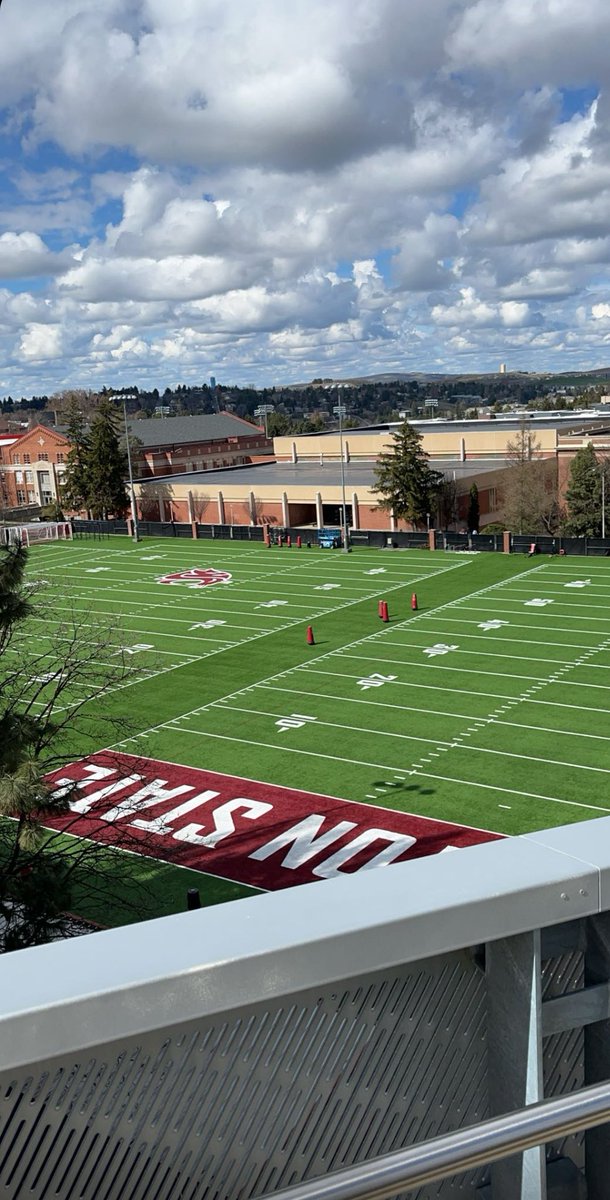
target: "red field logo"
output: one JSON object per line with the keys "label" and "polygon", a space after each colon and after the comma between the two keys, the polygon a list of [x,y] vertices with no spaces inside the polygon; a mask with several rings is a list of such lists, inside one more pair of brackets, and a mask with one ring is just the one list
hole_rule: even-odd
{"label": "red field logo", "polygon": [[182,584],[194,587],[203,587],[221,583],[229,583],[233,576],[228,572],[212,568],[192,568],[186,570],[170,573],[158,578],[157,582],[165,584]]}
{"label": "red field logo", "polygon": [[481,830],[388,809],[153,760],[128,755],[103,752],[48,775],[56,794],[69,796],[70,814],[45,823],[95,840],[267,890],[336,877],[493,840],[499,836]]}

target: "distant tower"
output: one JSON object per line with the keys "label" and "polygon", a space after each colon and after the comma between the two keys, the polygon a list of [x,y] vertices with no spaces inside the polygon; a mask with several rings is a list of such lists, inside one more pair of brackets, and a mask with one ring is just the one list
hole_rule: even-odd
{"label": "distant tower", "polygon": [[210,387],[213,391],[216,387],[216,380],[215,376],[210,376]]}
{"label": "distant tower", "polygon": [[503,375],[507,373],[507,368],[506,363],[500,363],[499,368],[499,373]]}

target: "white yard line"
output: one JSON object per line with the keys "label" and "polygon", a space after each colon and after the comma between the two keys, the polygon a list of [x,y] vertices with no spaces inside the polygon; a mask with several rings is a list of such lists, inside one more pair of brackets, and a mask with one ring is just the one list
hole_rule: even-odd
{"label": "white yard line", "polygon": [[[285,678],[292,674],[294,670],[299,670],[299,665],[273,674],[243,688],[238,689],[204,705],[185,711],[179,719],[186,719],[190,716],[204,710],[212,703],[216,704],[220,699],[227,699],[244,694],[255,686],[280,678]],[[382,630],[347,644],[343,649],[370,643],[384,635]],[[502,580],[469,594],[468,599],[480,595],[486,595],[497,588],[504,586],[506,580]],[[315,663],[333,658],[339,652],[332,650],[316,657]],[[435,611],[440,611],[451,607],[465,598],[461,597],[441,604]],[[156,730],[167,726],[168,722],[160,722],[149,727],[143,732],[146,736]],[[525,570],[522,574],[528,576],[536,573],[543,568],[539,566]],[[426,616],[424,612],[408,618],[408,622],[415,622]],[[439,570],[436,574],[442,574],[455,568],[450,566]],[[116,744],[115,748],[121,746],[122,742]]]}
{"label": "white yard line", "polygon": [[[473,787],[557,803],[564,805],[606,813],[610,812],[610,808],[539,794],[520,791],[516,789],[458,779],[414,769],[401,769],[389,764],[349,758],[333,754],[325,754],[320,752],[303,750],[283,744],[270,745],[253,740],[185,728],[181,728],[180,732],[189,736],[204,737],[246,745],[255,746],[269,750],[303,755],[356,766],[363,766],[390,772],[400,772],[410,777],[414,776],[445,781],[467,787]],[[127,744],[127,741],[135,741],[139,737],[148,735],[141,734],[116,745]]]}
{"label": "white yard line", "polygon": [[415,663],[411,661],[402,661],[398,659],[391,659],[381,658],[377,656],[373,657],[369,655],[355,655],[339,649],[330,653],[339,657],[375,663],[381,663],[398,667],[402,666],[426,670],[447,670],[464,674],[471,674],[507,678],[537,682],[542,682],[546,680],[546,676],[535,676],[506,673],[497,671],[492,672],[463,667],[452,667],[444,663],[431,662],[427,660],[420,663]]}
{"label": "white yard line", "polygon": [[[364,705],[379,708],[390,709],[402,712],[413,712],[423,716],[434,715],[445,717],[453,717],[457,720],[463,720],[472,722],[474,716],[461,714],[453,711],[426,709],[414,706],[397,704],[386,702],[367,700],[357,697],[350,697],[327,693],[318,693],[294,688],[284,687],[274,684],[259,683],[253,686],[256,688],[306,697],[317,700],[334,700],[343,703]],[[482,716],[481,720],[490,720]]]}
{"label": "white yard line", "polygon": [[[446,740],[365,727],[326,720],[318,717],[312,731],[329,728],[361,733],[377,737],[384,737],[398,739],[402,741],[411,741],[474,753],[486,754],[532,762],[532,755],[466,744],[458,743],[454,740]],[[209,705],[208,709],[218,707],[223,711],[266,717],[274,719],[282,715],[266,710],[246,708],[231,704],[225,707],[226,702],[218,701]],[[537,755],[535,762],[610,775],[610,768],[606,768],[551,759]],[[494,722],[492,717],[482,718],[470,717],[471,724],[481,722],[487,727]],[[282,741],[282,746],[288,745]]]}
{"label": "white yard line", "polygon": [[[521,655],[514,653],[503,653],[486,649],[474,650],[470,648],[462,649],[458,647],[452,654],[464,654],[470,657],[483,658],[489,657],[509,659],[513,661],[518,661],[564,665],[570,664],[572,660],[553,659],[537,657],[533,655]],[[384,643],[385,646],[391,645],[414,652],[424,647],[411,646],[406,643],[394,642],[387,638]],[[475,639],[485,645],[486,638],[479,636]],[[475,637],[476,635],[461,634],[462,637]],[[538,643],[542,645],[547,643]]]}
{"label": "white yard line", "polygon": [[[463,696],[464,692],[463,688],[453,688],[431,684],[417,683],[409,681],[401,681],[397,679],[389,682],[386,686],[391,688],[400,687],[406,687],[450,693]],[[292,669],[301,672],[311,672],[312,674],[328,676],[339,679],[357,680],[360,673],[348,674],[336,671],[317,670],[315,662],[310,664],[302,664]],[[488,692],[480,692],[469,689],[469,695],[485,698],[507,700],[513,700],[513,696]],[[264,681],[259,684],[252,685],[252,687],[266,686]]]}
{"label": "white yard line", "polygon": [[[168,673],[168,672],[188,666],[222,652],[223,653],[235,647],[231,646],[221,645],[220,647],[211,649],[204,653],[192,657],[189,662],[176,664],[164,670],[147,673],[146,679],[131,680],[110,689],[106,694],[110,695],[129,686],[133,686],[139,682],[147,682],[151,679]],[[249,637],[241,639],[236,645],[243,646],[250,642],[277,632],[284,628],[292,628],[293,624],[260,631]],[[435,574],[440,575],[456,569],[460,564],[452,564],[438,570]],[[349,600],[338,607],[342,609],[352,607],[361,601]],[[385,589],[386,594],[402,587],[404,584],[397,584],[390,588]],[[67,706],[63,709],[59,708],[55,711],[65,711],[72,706]],[[316,614],[311,614],[311,620]],[[303,621],[308,619],[303,617]]]}

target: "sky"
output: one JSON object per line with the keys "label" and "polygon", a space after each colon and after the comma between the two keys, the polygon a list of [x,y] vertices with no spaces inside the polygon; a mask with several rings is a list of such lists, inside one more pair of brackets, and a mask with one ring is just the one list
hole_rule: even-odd
{"label": "sky", "polygon": [[469,373],[498,370],[558,371],[610,365],[610,10],[608,0],[339,0],[31,0],[3,0],[0,9],[0,395],[50,394],[71,387],[171,386],[208,381],[258,386],[397,371]]}

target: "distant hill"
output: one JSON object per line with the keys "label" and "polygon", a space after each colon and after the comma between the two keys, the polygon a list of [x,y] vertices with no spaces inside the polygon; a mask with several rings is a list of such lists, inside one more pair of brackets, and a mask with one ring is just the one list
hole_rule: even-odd
{"label": "distant hill", "polygon": [[524,371],[490,372],[444,373],[410,372],[384,372],[365,376],[327,379],[311,381],[304,383],[285,385],[285,390],[313,387],[327,388],[333,386],[362,386],[377,384],[403,383],[414,381],[420,383],[447,382],[451,381],[456,382],[500,378],[554,379],[558,382],[603,379],[610,379],[610,366],[590,369],[559,372]]}

